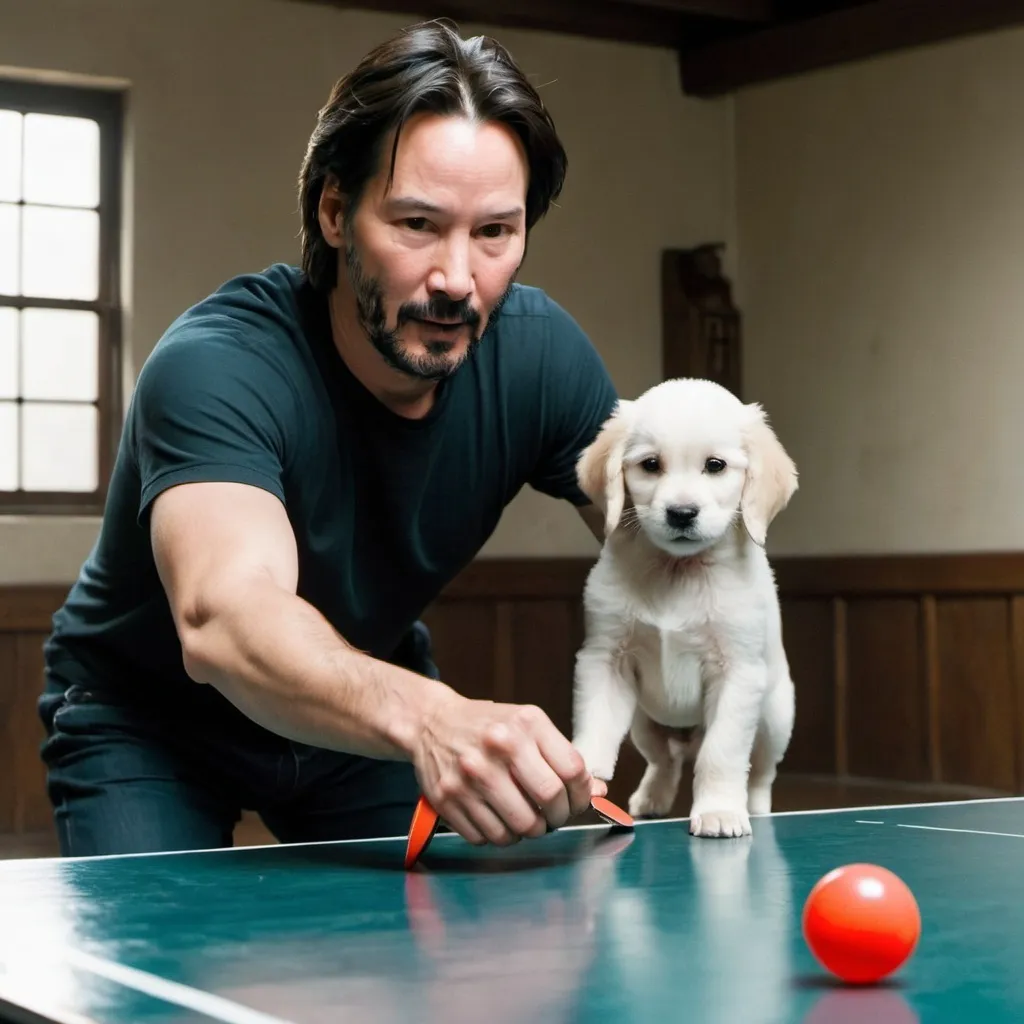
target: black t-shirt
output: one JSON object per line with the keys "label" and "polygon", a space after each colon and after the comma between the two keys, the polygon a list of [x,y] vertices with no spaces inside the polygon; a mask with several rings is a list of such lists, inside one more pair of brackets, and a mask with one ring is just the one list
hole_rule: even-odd
{"label": "black t-shirt", "polygon": [[493,532],[505,507],[525,485],[580,506],[587,503],[575,480],[575,459],[613,409],[617,396],[599,355],[571,317],[538,288],[517,285],[471,358],[441,387],[433,410],[420,421],[396,416],[372,396],[348,370],[332,344],[325,297],[316,295],[297,268],[276,264],[263,272],[234,278],[176,319],[142,367],[128,410],[99,537],[55,621],[45,649],[48,663],[62,680],[153,694],[184,686],[197,689],[183,670],[181,648],[152,554],[147,511],[165,488],[191,481],[233,481],[264,488],[283,502],[296,536],[299,561],[298,590],[350,644],[388,661],[425,608],[474,557]]}

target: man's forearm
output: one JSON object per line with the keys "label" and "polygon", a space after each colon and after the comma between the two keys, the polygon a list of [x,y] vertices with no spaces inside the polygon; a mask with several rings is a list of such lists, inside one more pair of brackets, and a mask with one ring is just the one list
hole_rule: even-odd
{"label": "man's forearm", "polygon": [[221,600],[215,608],[200,611],[180,626],[187,672],[198,682],[212,685],[249,717],[271,731],[307,744],[392,760],[409,760],[425,715],[437,702],[456,696],[446,685],[354,650],[311,605],[268,580],[246,586],[243,600]]}

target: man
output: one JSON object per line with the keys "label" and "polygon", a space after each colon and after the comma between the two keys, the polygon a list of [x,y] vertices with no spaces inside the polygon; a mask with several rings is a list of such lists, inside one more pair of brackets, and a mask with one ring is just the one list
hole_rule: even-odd
{"label": "man", "polygon": [[432,662],[421,612],[478,552],[523,485],[575,503],[597,534],[601,529],[575,482],[575,461],[617,399],[601,361],[572,319],[541,291],[513,284],[529,233],[561,189],[566,159],[549,115],[506,51],[489,38],[461,39],[446,23],[430,21],[380,46],[335,87],[312,136],[301,172],[302,268],[279,265],[231,280],[171,324],[140,372],[121,441],[100,534],[46,644],[47,679],[39,710],[48,734],[42,749],[63,854],[83,855],[228,846],[241,808],[255,808],[278,838],[287,842],[403,834],[419,792],[426,793],[446,823],[471,843],[507,844],[561,825],[606,789],[540,709],[466,699],[444,684]]}

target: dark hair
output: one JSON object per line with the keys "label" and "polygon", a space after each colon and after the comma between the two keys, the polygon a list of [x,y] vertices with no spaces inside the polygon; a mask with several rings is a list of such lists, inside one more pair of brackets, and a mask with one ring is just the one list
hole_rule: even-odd
{"label": "dark hair", "polygon": [[518,136],[527,156],[529,178],[526,200],[526,223],[528,231],[547,211],[562,189],[568,160],[552,121],[537,92],[503,46],[490,37],[461,38],[455,24],[443,18],[417,24],[373,49],[352,72],[337,81],[310,137],[299,180],[301,218],[302,266],[314,288],[325,290],[335,285],[337,251],[322,238],[317,211],[327,176],[336,177],[349,214],[356,209],[366,185],[380,166],[382,145],[389,132],[395,131],[388,180],[390,186],[401,127],[410,116],[425,111],[504,123]]}

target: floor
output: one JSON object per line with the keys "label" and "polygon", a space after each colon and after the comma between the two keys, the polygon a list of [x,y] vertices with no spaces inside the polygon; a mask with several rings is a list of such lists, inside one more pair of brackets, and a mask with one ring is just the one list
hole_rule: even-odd
{"label": "floor", "polygon": [[[780,775],[775,788],[774,809],[781,811],[918,803],[996,796],[1007,794],[934,784],[916,785],[866,779],[825,777],[801,775]],[[28,834],[0,833],[0,859],[44,857],[55,856],[58,852],[55,836],[47,832]],[[262,845],[276,841],[264,827],[258,816],[246,814],[235,833],[235,845]],[[689,781],[684,777],[673,813],[682,816],[686,815],[690,799]],[[628,798],[628,792],[618,792],[613,785],[610,796],[624,805]]]}

